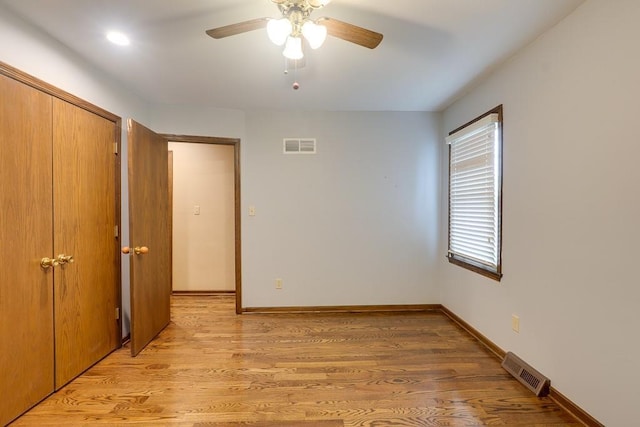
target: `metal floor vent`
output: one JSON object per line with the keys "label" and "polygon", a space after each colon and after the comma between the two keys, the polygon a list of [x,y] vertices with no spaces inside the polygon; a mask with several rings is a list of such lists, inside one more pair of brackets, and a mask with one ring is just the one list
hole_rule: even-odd
{"label": "metal floor vent", "polygon": [[538,396],[545,396],[549,393],[550,380],[529,365],[513,353],[508,351],[502,363],[502,367],[511,374],[524,385]]}

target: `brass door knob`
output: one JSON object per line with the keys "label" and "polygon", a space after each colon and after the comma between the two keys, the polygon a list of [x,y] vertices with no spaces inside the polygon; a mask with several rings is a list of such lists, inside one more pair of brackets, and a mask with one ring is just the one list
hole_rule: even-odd
{"label": "brass door knob", "polygon": [[[138,247],[138,246],[133,248],[133,251],[136,255],[147,254],[149,251],[148,247],[144,246]],[[123,254],[130,254],[131,252],[131,248],[126,246],[121,249],[121,250]]]}
{"label": "brass door knob", "polygon": [[134,250],[135,254],[140,255],[142,254],[143,255],[148,253],[149,251],[148,247],[144,246],[140,246],[142,247],[135,247]]}
{"label": "brass door knob", "polygon": [[45,257],[41,259],[40,266],[44,269],[46,269],[54,267],[59,265],[59,261],[57,259],[46,257]]}
{"label": "brass door knob", "polygon": [[59,254],[56,259],[60,265],[66,264],[69,263],[74,263],[75,261],[72,255],[66,256],[68,255],[63,254]]}

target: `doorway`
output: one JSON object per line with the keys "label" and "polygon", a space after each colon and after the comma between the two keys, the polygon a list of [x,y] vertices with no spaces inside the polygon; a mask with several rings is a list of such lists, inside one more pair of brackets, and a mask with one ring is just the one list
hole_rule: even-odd
{"label": "doorway", "polygon": [[172,209],[172,226],[173,244],[172,263],[173,293],[178,294],[196,294],[219,293],[235,294],[237,314],[241,312],[240,211],[240,166],[239,139],[164,134],[164,138],[169,142],[170,160],[169,164],[172,187],[170,194]]}

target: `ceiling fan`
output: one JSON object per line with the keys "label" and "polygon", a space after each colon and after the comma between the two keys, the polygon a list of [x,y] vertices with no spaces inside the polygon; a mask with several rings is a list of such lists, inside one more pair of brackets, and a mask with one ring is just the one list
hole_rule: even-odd
{"label": "ceiling fan", "polygon": [[315,20],[311,19],[312,12],[327,5],[332,0],[271,0],[280,10],[282,17],[277,19],[269,18],[260,18],[212,29],[205,31],[210,36],[219,39],[259,29],[266,28],[271,41],[280,46],[285,45],[283,54],[287,59],[297,61],[304,57],[303,48],[303,39],[313,49],[319,48],[323,43],[327,35],[339,38],[370,49],[376,48],[382,40],[382,34],[355,25],[327,17],[321,17]]}

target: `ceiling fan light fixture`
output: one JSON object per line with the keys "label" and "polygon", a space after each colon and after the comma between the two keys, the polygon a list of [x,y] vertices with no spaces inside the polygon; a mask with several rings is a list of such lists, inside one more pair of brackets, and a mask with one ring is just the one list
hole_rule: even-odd
{"label": "ceiling fan light fixture", "polygon": [[287,58],[293,60],[297,60],[302,59],[304,55],[302,49],[302,39],[299,37],[288,37],[286,43],[285,50],[284,48],[283,55]]}
{"label": "ceiling fan light fixture", "polygon": [[121,46],[126,46],[130,45],[130,40],[126,34],[116,31],[110,31],[106,34],[106,38],[112,43]]}
{"label": "ceiling fan light fixture", "polygon": [[303,44],[303,38],[310,48],[317,49],[321,47],[329,34],[339,39],[371,49],[377,48],[383,38],[383,34],[342,21],[328,17],[323,17],[314,21],[311,16],[315,11],[329,4],[331,0],[271,0],[278,8],[281,14],[281,18],[259,18],[214,28],[206,31],[207,35],[215,39],[220,39],[260,29],[266,28],[269,37],[273,43],[280,46],[284,45],[283,54],[288,60],[294,61],[296,69],[305,65],[297,61],[304,59]]}
{"label": "ceiling fan light fixture", "polygon": [[267,24],[267,32],[270,39],[275,45],[281,46],[285,43],[292,32],[293,31],[293,27],[289,19],[285,17],[280,19],[270,19]]}
{"label": "ceiling fan light fixture", "polygon": [[327,33],[327,29],[325,26],[316,24],[311,21],[306,21],[302,27],[302,33],[312,49],[316,49],[322,46],[322,45],[326,39]]}

